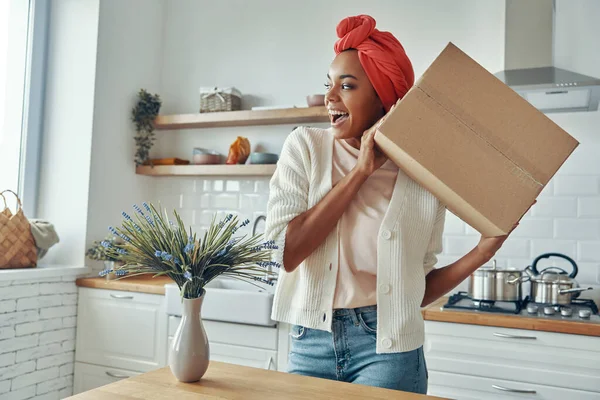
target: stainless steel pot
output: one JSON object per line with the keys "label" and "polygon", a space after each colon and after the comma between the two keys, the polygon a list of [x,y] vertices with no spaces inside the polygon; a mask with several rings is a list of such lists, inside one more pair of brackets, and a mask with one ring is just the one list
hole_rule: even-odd
{"label": "stainless steel pot", "polygon": [[523,278],[522,271],[514,269],[496,269],[496,260],[493,260],[493,267],[482,267],[471,274],[470,278],[468,291],[471,298],[476,300],[493,301],[516,301],[521,300],[522,295],[521,288],[521,282]]}
{"label": "stainless steel pot", "polygon": [[[575,278],[578,272],[578,268],[574,260],[567,256],[559,253],[546,253],[537,257],[531,265],[525,269],[525,273],[529,276],[531,282],[530,295],[533,302],[556,305],[567,305],[583,291],[592,290],[592,288],[580,288]],[[549,267],[539,272],[537,268],[537,264],[540,260],[549,258],[556,257],[565,259],[571,263],[572,269],[570,274],[558,267]]]}

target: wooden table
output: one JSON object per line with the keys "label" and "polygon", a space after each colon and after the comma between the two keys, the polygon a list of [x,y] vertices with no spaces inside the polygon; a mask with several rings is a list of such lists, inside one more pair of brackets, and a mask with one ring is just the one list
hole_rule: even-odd
{"label": "wooden table", "polygon": [[168,276],[159,276],[155,278],[151,274],[124,278],[116,280],[108,280],[105,278],[98,277],[88,278],[81,278],[76,280],[77,286],[82,287],[94,288],[99,289],[116,290],[154,294],[164,295],[165,291],[164,284],[174,283]]}
{"label": "wooden table", "polygon": [[79,394],[69,398],[75,400],[126,400],[142,399],[146,400],[187,399],[250,399],[271,400],[304,399],[308,400],[335,399],[349,400],[353,399],[410,400],[441,399],[436,397],[415,394],[334,381],[253,368],[218,362],[211,362],[206,375],[198,382],[191,384],[180,383],[174,377],[168,367],[140,375]]}

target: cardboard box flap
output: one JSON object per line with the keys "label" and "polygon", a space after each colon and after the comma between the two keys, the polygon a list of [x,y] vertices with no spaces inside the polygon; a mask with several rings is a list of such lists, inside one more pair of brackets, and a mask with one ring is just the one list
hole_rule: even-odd
{"label": "cardboard box flap", "polygon": [[497,151],[514,163],[515,167],[534,181],[545,186],[557,170],[557,160],[564,161],[576,147],[578,142],[519,95],[495,77],[450,42],[445,49],[416,83],[412,90],[419,89],[437,102],[475,134],[487,142]]}

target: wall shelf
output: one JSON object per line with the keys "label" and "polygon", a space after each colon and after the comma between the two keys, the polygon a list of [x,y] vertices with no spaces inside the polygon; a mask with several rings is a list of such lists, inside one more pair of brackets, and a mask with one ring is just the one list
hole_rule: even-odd
{"label": "wall shelf", "polygon": [[149,166],[140,166],[136,167],[136,173],[140,175],[155,176],[271,176],[275,172],[276,164],[262,165],[222,165],[187,165]]}
{"label": "wall shelf", "polygon": [[330,121],[326,107],[308,107],[306,108],[298,108],[263,110],[248,110],[224,112],[169,115],[159,115],[155,121],[155,129],[160,130],[192,129],[199,128],[231,127],[265,125],[290,124],[321,123]]}

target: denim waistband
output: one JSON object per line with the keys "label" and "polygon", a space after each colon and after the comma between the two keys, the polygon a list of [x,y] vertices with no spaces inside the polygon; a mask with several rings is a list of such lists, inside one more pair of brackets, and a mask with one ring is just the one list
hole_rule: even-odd
{"label": "denim waistband", "polygon": [[372,306],[367,306],[355,308],[343,309],[334,309],[333,312],[333,317],[349,316],[353,316],[353,315],[376,311],[378,306],[374,305],[370,305]]}

